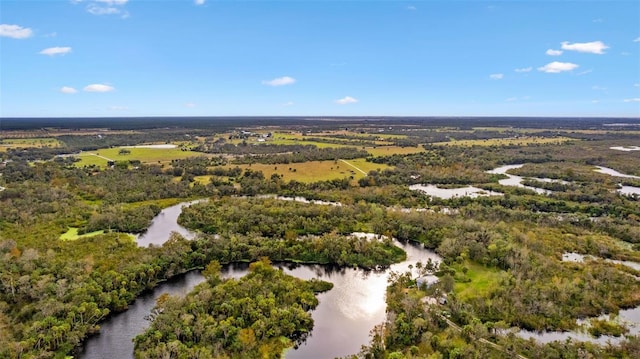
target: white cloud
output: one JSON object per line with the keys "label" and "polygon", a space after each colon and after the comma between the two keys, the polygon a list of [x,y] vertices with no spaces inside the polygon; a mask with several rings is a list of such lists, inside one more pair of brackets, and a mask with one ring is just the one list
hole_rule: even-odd
{"label": "white cloud", "polygon": [[600,100],[592,100],[591,102],[594,104],[596,104],[600,102]]}
{"label": "white cloud", "polygon": [[346,97],[339,99],[335,101],[337,104],[344,105],[353,103],[357,103],[358,101],[357,99],[349,96],[346,96]]}
{"label": "white cloud", "polygon": [[82,89],[87,92],[109,92],[115,90],[115,88],[111,86],[103,84],[91,84],[87,86]]}
{"label": "white cloud", "polygon": [[53,32],[48,34],[43,35],[44,37],[49,38],[53,38],[57,36],[57,32]]}
{"label": "white cloud", "polygon": [[640,42],[640,37],[638,37],[634,39],[633,42]]}
{"label": "white cloud", "polygon": [[105,7],[94,4],[90,4],[87,8],[88,12],[94,15],[111,15],[120,14],[121,10],[117,8],[113,7]]}
{"label": "white cloud", "polygon": [[407,10],[414,11],[418,9],[414,6],[413,5],[409,5],[408,7],[407,5]]}
{"label": "white cloud", "polygon": [[509,102],[513,102],[518,100],[518,98],[516,97],[509,97],[511,98],[507,98],[505,101]]}
{"label": "white cloud", "polygon": [[207,0],[194,0],[195,5],[204,5],[206,1]]}
{"label": "white cloud", "polygon": [[68,53],[71,52],[72,48],[70,47],[52,47],[50,48],[46,48],[39,52],[41,54],[51,56],[59,55],[63,55]]}
{"label": "white cloud", "polygon": [[561,50],[548,49],[547,51],[546,49],[546,55],[553,56],[558,56],[562,55],[563,51]]}
{"label": "white cloud", "polygon": [[116,106],[110,106],[109,109],[112,110],[117,111],[128,110],[128,107],[126,106],[120,106],[114,105]]}
{"label": "white cloud", "polygon": [[64,86],[60,88],[59,91],[66,94],[73,94],[77,93],[77,90],[75,88],[66,86]]}
{"label": "white cloud", "polygon": [[574,43],[572,44],[566,41],[561,43],[561,48],[564,50],[574,51],[586,53],[600,54],[604,54],[604,50],[610,48],[601,41],[597,41],[584,43]]}
{"label": "white cloud", "polygon": [[490,78],[494,80],[498,80],[503,79],[504,75],[505,74],[499,73],[495,73],[497,74],[493,74],[489,75]]}
{"label": "white cloud", "polygon": [[294,104],[294,102],[290,101],[285,103],[284,102],[283,106],[293,106]]}
{"label": "white cloud", "polygon": [[185,106],[189,108],[193,108],[197,106],[196,105],[195,103],[186,103]]}
{"label": "white cloud", "polygon": [[595,85],[591,87],[592,90],[599,91],[604,91],[608,89],[605,87],[600,86],[596,85]]}
{"label": "white cloud", "polygon": [[33,36],[33,31],[29,28],[25,28],[18,25],[0,24],[0,37],[8,37],[16,39],[23,39]]}
{"label": "white cloud", "polygon": [[126,18],[130,16],[129,15],[128,11],[124,10],[124,5],[127,4],[128,0],[92,0],[92,2],[87,5],[87,11],[94,15],[121,15],[122,18]]}
{"label": "white cloud", "polygon": [[533,68],[531,67],[528,67],[524,68],[518,68],[513,71],[520,73],[524,73],[532,71]]}
{"label": "white cloud", "polygon": [[280,86],[294,84],[296,81],[296,79],[288,76],[283,76],[285,77],[281,77],[270,80],[263,81],[262,84],[270,86]]}
{"label": "white cloud", "polygon": [[113,5],[123,5],[127,3],[129,1],[127,0],[93,0],[96,2],[100,3],[104,3],[110,6]]}
{"label": "white cloud", "polygon": [[558,73],[567,71],[571,71],[579,67],[579,65],[571,63],[566,63],[554,61],[541,67],[538,67],[538,71],[540,71],[548,73]]}
{"label": "white cloud", "polygon": [[601,23],[605,21],[601,18],[597,18],[591,21],[595,23]]}
{"label": "white cloud", "polygon": [[593,72],[593,69],[589,69],[578,73],[577,75],[581,76]]}
{"label": "white cloud", "polygon": [[628,99],[624,99],[624,102],[640,102],[640,98],[630,98]]}
{"label": "white cloud", "polygon": [[632,86],[636,87],[640,87],[640,83],[636,83]]}

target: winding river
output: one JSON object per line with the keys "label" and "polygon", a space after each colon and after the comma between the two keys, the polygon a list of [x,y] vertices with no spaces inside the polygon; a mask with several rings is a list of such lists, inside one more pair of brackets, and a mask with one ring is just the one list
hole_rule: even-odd
{"label": "winding river", "polygon": [[[334,283],[334,287],[330,291],[317,295],[320,303],[312,313],[314,328],[308,339],[297,348],[289,350],[286,354],[286,358],[330,358],[359,353],[361,346],[369,343],[369,332],[376,325],[384,321],[386,309],[385,296],[387,281],[391,271],[404,271],[419,261],[426,263],[429,258],[439,262],[441,257],[417,244],[394,242],[407,252],[407,260],[391,266],[386,271],[367,271],[359,269],[321,265],[299,265],[283,263],[273,264],[289,274],[303,279],[318,278]],[[162,294],[184,295],[204,279],[198,271],[192,271],[161,284],[153,290],[139,297],[130,305],[128,310],[112,316],[102,324],[100,334],[88,339],[78,354],[78,358],[89,359],[116,358],[133,358],[133,338],[145,330],[149,323],[145,318],[154,306],[157,298]],[[160,245],[168,239],[172,230],[192,238],[195,234],[177,224],[177,219],[183,206],[188,205],[194,202],[186,202],[165,209],[155,217],[149,229],[137,239],[140,246]],[[223,276],[238,278],[247,273],[248,264],[239,263],[223,266]]]}

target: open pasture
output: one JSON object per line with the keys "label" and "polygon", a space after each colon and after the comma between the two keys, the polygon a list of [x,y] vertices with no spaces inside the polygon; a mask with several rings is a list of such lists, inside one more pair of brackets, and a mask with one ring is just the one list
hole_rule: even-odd
{"label": "open pasture", "polygon": [[301,163],[279,164],[262,164],[240,165],[230,165],[232,168],[237,166],[243,169],[250,169],[256,171],[262,171],[267,179],[274,174],[282,175],[284,181],[294,180],[307,183],[318,181],[346,178],[353,176],[356,180],[365,176],[359,169],[366,173],[371,170],[389,168],[389,166],[368,162],[364,159],[356,159],[345,161],[313,161]]}
{"label": "open pasture", "polygon": [[135,148],[118,147],[86,152],[82,152],[77,157],[81,160],[76,162],[76,166],[81,167],[91,165],[96,165],[100,167],[107,167],[107,160],[120,161],[138,160],[145,164],[162,163],[167,163],[175,159],[181,159],[190,157],[205,156],[205,154],[188,150],[184,151],[179,148]]}

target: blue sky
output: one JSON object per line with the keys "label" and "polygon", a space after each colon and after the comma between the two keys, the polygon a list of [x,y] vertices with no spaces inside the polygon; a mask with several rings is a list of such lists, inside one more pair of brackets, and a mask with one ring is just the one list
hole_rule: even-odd
{"label": "blue sky", "polygon": [[122,0],[1,0],[0,5],[0,117],[45,116],[274,116],[285,115],[350,116],[640,116],[640,1],[302,1]]}

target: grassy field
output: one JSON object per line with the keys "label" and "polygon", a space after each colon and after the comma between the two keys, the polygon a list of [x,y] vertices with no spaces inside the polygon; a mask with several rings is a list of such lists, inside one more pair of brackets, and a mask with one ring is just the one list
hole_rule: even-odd
{"label": "grassy field", "polygon": [[111,160],[118,161],[138,160],[146,164],[157,163],[168,163],[172,160],[186,158],[190,157],[205,156],[205,154],[191,151],[183,151],[178,148],[125,148],[131,153],[125,154],[119,154],[120,150],[124,148],[111,148],[88,152],[84,152],[78,155],[80,161],[76,162],[76,166],[81,167],[91,165],[96,165],[100,167],[107,167],[107,158]]}
{"label": "grassy field", "polygon": [[[237,166],[243,169],[250,169],[256,171],[262,171],[267,178],[275,173],[283,176],[283,180],[287,181],[294,180],[307,183],[316,181],[338,179],[352,176],[356,180],[365,176],[364,174],[348,164],[341,161],[336,162],[332,161],[310,161],[312,162],[269,165],[265,164],[239,165]],[[348,160],[348,162],[364,171],[365,173],[373,169],[385,169],[389,166],[367,162],[363,159],[355,159],[353,160]],[[204,181],[206,176],[200,176],[199,181]],[[230,165],[230,167],[236,167],[236,165]]]}
{"label": "grassy field", "polygon": [[556,137],[552,138],[532,136],[522,136],[524,137],[510,138],[501,138],[477,140],[454,140],[447,142],[441,142],[433,143],[433,145],[454,146],[461,146],[465,147],[476,146],[523,146],[539,144],[559,144],[576,140],[565,137]]}
{"label": "grassy field", "polygon": [[60,240],[67,241],[72,240],[76,240],[80,238],[90,237],[102,234],[104,234],[104,230],[96,231],[79,235],[78,232],[78,228],[72,227],[71,226],[68,231],[62,234],[59,238]]}
{"label": "grassy field", "polygon": [[[476,263],[467,262],[463,265],[468,269],[466,275],[471,281],[466,283],[456,282],[454,286],[454,291],[460,300],[461,299],[472,298],[485,296],[490,288],[499,284],[501,278],[507,274],[495,268],[488,268]],[[455,266],[456,271],[461,272],[462,266]]]}
{"label": "grassy field", "polygon": [[48,147],[52,148],[61,146],[61,143],[57,139],[53,138],[9,138],[5,139],[0,139],[0,152],[3,152],[10,148],[30,148],[34,147],[41,148]]}

